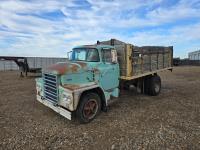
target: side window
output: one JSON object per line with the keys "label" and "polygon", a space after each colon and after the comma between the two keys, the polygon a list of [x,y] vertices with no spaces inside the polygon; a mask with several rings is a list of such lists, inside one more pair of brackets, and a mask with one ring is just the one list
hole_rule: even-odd
{"label": "side window", "polygon": [[111,63],[112,62],[111,49],[102,49],[102,58],[103,62],[107,62]]}

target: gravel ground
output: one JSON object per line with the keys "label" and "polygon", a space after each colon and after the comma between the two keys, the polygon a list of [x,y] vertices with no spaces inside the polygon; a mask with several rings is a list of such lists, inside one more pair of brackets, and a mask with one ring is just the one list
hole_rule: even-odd
{"label": "gravel ground", "polygon": [[34,77],[20,78],[17,72],[0,72],[0,126],[1,130],[0,135],[0,149],[78,149],[154,149],[200,149],[200,67],[176,67],[173,72],[165,72],[161,73],[162,85],[162,90],[159,96],[153,97],[137,94],[134,90],[123,92],[122,97],[117,102],[112,105],[107,113],[103,112],[93,121],[88,124],[79,124],[73,121],[72,122],[55,113],[55,112],[36,101],[35,94],[35,84]]}

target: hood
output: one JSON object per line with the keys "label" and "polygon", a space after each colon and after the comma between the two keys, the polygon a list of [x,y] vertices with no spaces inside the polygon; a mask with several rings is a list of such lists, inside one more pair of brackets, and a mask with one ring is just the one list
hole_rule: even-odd
{"label": "hood", "polygon": [[69,73],[76,73],[80,72],[79,73],[84,70],[86,70],[87,66],[87,63],[83,62],[61,62],[50,66],[43,71],[45,72],[49,72],[57,74],[62,75]]}

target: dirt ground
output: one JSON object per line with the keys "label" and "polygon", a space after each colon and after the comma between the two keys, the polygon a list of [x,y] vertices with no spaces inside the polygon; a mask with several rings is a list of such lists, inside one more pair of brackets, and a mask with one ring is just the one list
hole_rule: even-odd
{"label": "dirt ground", "polygon": [[164,72],[160,74],[162,79],[162,90],[159,96],[154,97],[138,94],[134,90],[123,93],[119,101],[113,104],[107,113],[103,112],[93,121],[88,124],[79,124],[76,122],[72,122],[55,113],[55,112],[36,101],[35,92],[36,94],[34,77],[20,78],[18,72],[0,72],[0,149],[78,149],[139,149],[200,149],[200,67],[176,67],[173,72]]}

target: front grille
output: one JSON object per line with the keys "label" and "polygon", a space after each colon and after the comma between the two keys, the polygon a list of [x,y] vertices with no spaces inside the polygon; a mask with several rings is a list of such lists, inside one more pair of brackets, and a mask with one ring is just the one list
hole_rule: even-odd
{"label": "front grille", "polygon": [[56,75],[44,73],[43,75],[44,87],[44,95],[45,99],[46,99],[54,103],[57,103],[58,99],[58,88],[57,77]]}

